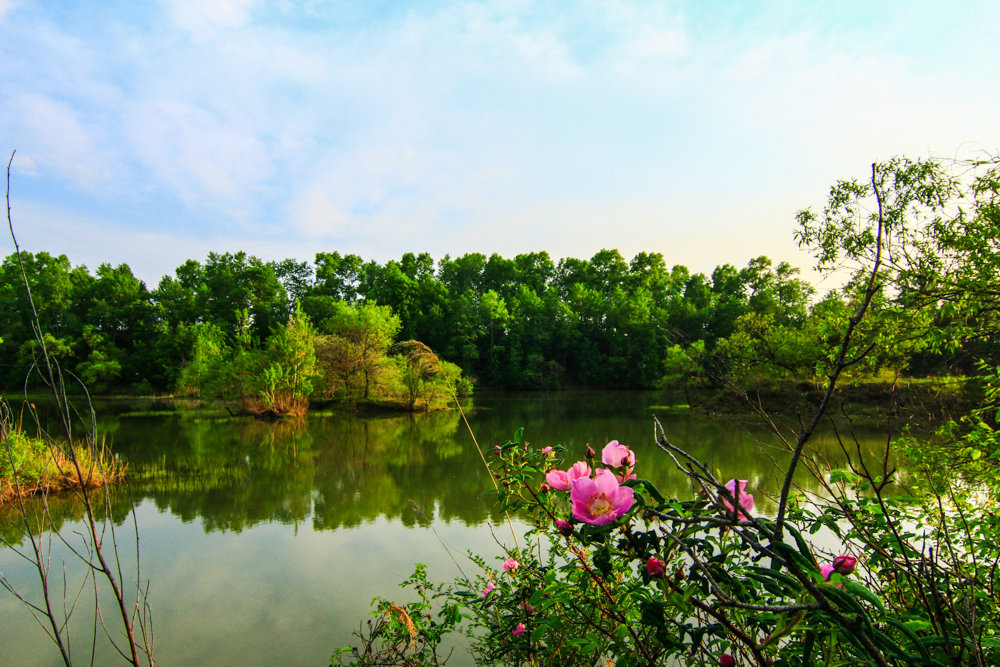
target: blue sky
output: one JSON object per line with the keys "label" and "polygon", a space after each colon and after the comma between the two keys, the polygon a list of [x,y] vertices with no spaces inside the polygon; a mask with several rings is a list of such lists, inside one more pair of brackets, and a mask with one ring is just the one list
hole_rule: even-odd
{"label": "blue sky", "polygon": [[151,286],[188,258],[201,259],[210,251],[245,250],[266,259],[312,259],[316,252],[338,250],[385,262],[407,251],[447,254],[546,251],[555,257],[589,257],[602,248],[618,248],[627,259],[641,251],[662,252],[668,262],[707,272],[724,261],[741,266],[760,253],[807,268],[811,263],[792,240],[795,210],[821,206],[835,179],[866,176],[871,162],[895,155],[967,156],[1000,150],[999,2],[954,2],[445,2],[182,0],[134,2],[0,0],[0,149],[17,150],[12,177],[13,217],[23,248],[67,254],[74,264],[126,263]]}

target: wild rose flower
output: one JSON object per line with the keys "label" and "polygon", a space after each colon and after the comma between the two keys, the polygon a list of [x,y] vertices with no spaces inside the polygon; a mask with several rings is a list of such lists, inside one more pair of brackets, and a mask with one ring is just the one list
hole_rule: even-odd
{"label": "wild rose flower", "polygon": [[857,560],[856,558],[850,555],[839,555],[832,562],[832,566],[836,572],[842,575],[850,575],[854,570]]}
{"label": "wild rose flower", "polygon": [[557,529],[562,535],[567,537],[571,535],[573,531],[573,526],[567,521],[559,519],[555,520],[555,522]]}
{"label": "wild rose flower", "polygon": [[843,575],[848,575],[852,573],[856,564],[856,558],[849,555],[843,555],[835,557],[831,564],[826,564],[820,567],[820,571],[823,577],[824,581],[829,581],[833,573],[837,573]]}
{"label": "wild rose flower", "polygon": [[[741,509],[737,514],[737,520],[742,521],[749,520],[749,516],[753,509],[754,505],[753,495],[746,492],[747,480],[734,480],[728,481],[725,487],[729,492],[732,497],[736,498]],[[723,497],[721,501],[730,514],[733,512],[733,506],[729,499]]]}
{"label": "wild rose flower", "polygon": [[512,558],[507,558],[502,565],[502,569],[508,572],[516,570],[520,566],[519,562]]}
{"label": "wild rose flower", "polygon": [[512,631],[512,634],[516,636],[520,636],[526,631],[526,627],[524,623],[518,623]]}
{"label": "wild rose flower", "polygon": [[490,581],[487,585],[483,592],[483,596],[484,602],[496,588],[494,582]]}
{"label": "wild rose flower", "polygon": [[569,491],[573,481],[582,477],[589,477],[591,473],[591,467],[584,461],[580,461],[571,466],[568,471],[554,470],[550,471],[546,476],[546,482],[554,489],[562,491]]}
{"label": "wild rose flower", "polygon": [[633,472],[636,461],[635,454],[626,446],[619,444],[618,440],[612,440],[602,449],[602,462],[607,466],[624,470],[623,475],[619,480],[623,481],[637,477]]}
{"label": "wild rose flower", "polygon": [[551,446],[547,446],[541,449],[541,453],[546,454],[553,451],[553,449]]}
{"label": "wild rose flower", "polygon": [[571,487],[572,513],[577,520],[593,525],[607,525],[626,513],[633,506],[634,496],[632,488],[620,486],[617,479],[609,470],[599,469],[594,478],[584,477],[573,480]]}
{"label": "wild rose flower", "polygon": [[662,560],[654,557],[650,557],[647,562],[646,566],[647,572],[650,577],[662,577],[665,573],[665,562]]}

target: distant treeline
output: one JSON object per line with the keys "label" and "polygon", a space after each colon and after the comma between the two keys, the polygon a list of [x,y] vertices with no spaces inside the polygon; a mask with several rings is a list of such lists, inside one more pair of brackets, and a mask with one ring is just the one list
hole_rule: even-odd
{"label": "distant treeline", "polygon": [[[757,257],[740,269],[725,263],[708,276],[680,266],[667,267],[660,253],[639,253],[629,263],[615,250],[602,250],[589,259],[564,258],[556,262],[545,252],[522,253],[511,259],[474,253],[435,262],[428,253],[408,254],[384,264],[337,252],[319,252],[312,263],[290,259],[269,263],[241,252],[208,255],[204,262],[188,260],[151,290],[124,265],[101,264],[94,274],[63,256],[24,252],[21,256],[50,355],[97,391],[175,391],[208,324],[228,342],[265,350],[269,338],[287,325],[296,305],[320,334],[347,306],[387,305],[401,322],[396,341],[422,341],[442,359],[457,364],[480,385],[524,389],[588,386],[610,388],[686,387],[754,377],[812,376],[843,319],[850,313],[847,298],[835,292],[814,303],[814,290],[790,264]],[[22,386],[38,351],[16,254],[0,266],[0,380],[8,391]],[[944,369],[944,358],[922,358],[914,350],[893,348],[865,359],[869,372],[886,365],[924,372]]]}

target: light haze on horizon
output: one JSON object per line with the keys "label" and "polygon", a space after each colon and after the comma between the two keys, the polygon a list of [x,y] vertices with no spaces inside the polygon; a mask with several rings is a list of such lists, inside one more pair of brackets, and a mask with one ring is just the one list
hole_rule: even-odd
{"label": "light haze on horizon", "polygon": [[741,267],[759,254],[806,268],[812,263],[792,239],[796,209],[821,209],[835,179],[867,177],[871,163],[894,155],[964,157],[1000,151],[1000,91],[994,70],[1000,61],[1000,2],[862,2],[342,2],[222,0],[163,0],[157,3],[0,1],[0,149],[16,150],[11,181],[13,218],[23,250],[65,253],[74,265],[126,264],[151,287],[187,259],[203,260],[208,252],[245,251],[265,259],[312,260],[316,252],[334,250],[384,262],[407,252],[429,252],[435,260],[475,252],[507,256],[544,249],[553,257],[589,258],[602,248],[617,248],[627,260],[640,251],[663,253],[666,262],[705,272],[724,262]]}

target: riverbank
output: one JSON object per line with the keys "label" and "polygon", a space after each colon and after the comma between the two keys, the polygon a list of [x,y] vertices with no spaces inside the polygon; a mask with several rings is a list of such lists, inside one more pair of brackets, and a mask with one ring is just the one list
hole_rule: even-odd
{"label": "riverbank", "polygon": [[[886,417],[903,418],[915,423],[933,423],[966,413],[982,397],[982,388],[976,378],[956,377],[935,378],[904,378],[892,380],[873,378],[843,381],[837,388],[832,398],[835,411],[842,409],[852,416],[878,418]],[[751,384],[742,391],[726,388],[701,389],[687,392],[686,396],[679,392],[666,392],[666,396],[676,400],[668,404],[685,403],[691,411],[713,414],[743,414],[750,407],[758,407],[771,414],[790,414],[805,413],[815,409],[822,399],[827,387],[818,381],[775,380]]]}
{"label": "riverbank", "polygon": [[[835,408],[842,407],[854,416],[877,418],[888,416],[932,423],[967,412],[982,397],[982,387],[974,377],[934,377],[930,378],[867,378],[841,381],[833,397]],[[530,391],[526,394],[575,396],[579,394],[627,395],[640,391],[661,394],[653,402],[658,409],[681,413],[724,414],[740,415],[759,407],[768,413],[791,415],[811,410],[822,400],[825,385],[818,380],[783,379],[754,382],[742,391],[727,387],[670,388],[657,392],[653,390],[607,390],[578,387]],[[224,401],[198,398],[193,396],[116,394],[92,397],[103,402],[105,411],[114,414],[123,411],[133,415],[196,409],[202,413],[235,416],[240,412]],[[322,399],[309,402],[308,414],[317,415],[345,414],[370,415],[424,412],[421,405],[415,411],[401,401],[388,399],[349,400],[339,399]],[[476,396],[526,393],[484,387],[473,394],[461,397],[463,408],[470,409]],[[142,410],[134,410],[135,404],[142,404]],[[444,409],[455,408],[451,401]]]}

